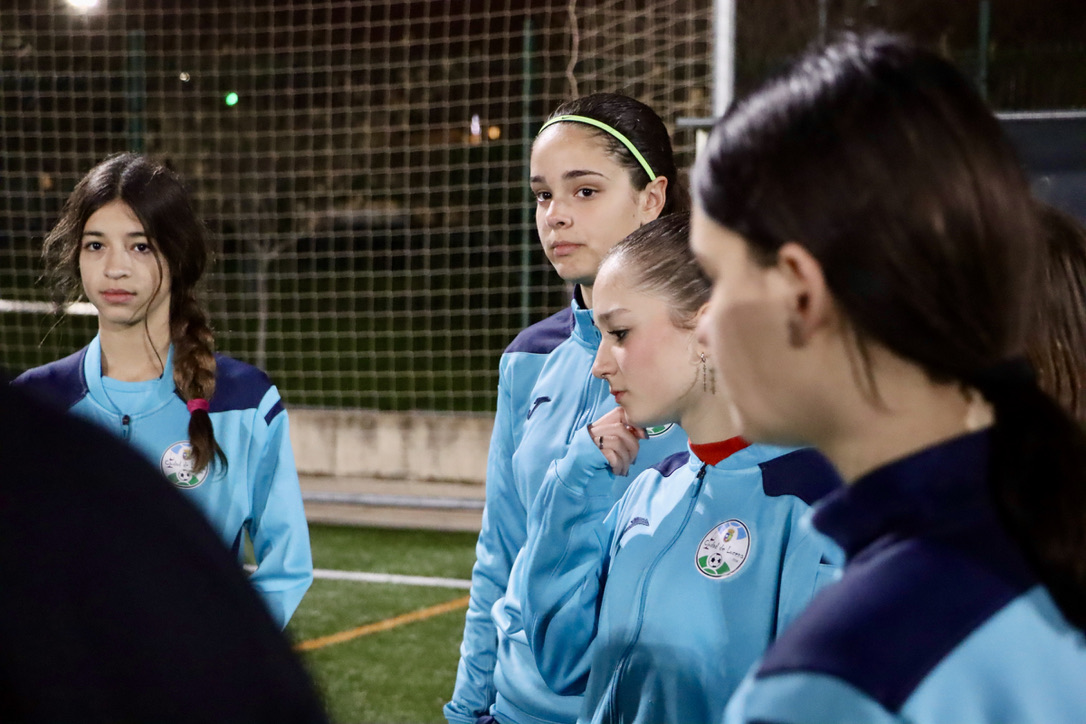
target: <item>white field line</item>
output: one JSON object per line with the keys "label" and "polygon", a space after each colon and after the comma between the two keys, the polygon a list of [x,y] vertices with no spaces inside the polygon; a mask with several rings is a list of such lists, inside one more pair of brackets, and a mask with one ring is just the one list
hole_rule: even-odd
{"label": "white field line", "polygon": [[465,589],[470,589],[471,581],[436,577],[411,576],[391,574],[321,569],[314,569],[314,578],[337,580],[344,580],[374,583],[388,583],[408,585]]}
{"label": "white field line", "polygon": [[[53,304],[48,302],[0,299],[0,312],[29,313],[52,313],[54,308]],[[87,302],[79,302],[69,305],[65,310],[67,314],[81,316],[97,316],[97,310],[93,305]]]}
{"label": "white field line", "polygon": [[[472,581],[468,580],[434,577],[413,576],[355,571],[345,571],[326,569],[314,569],[314,579],[339,580],[372,583],[388,583],[406,585],[460,589],[469,590]],[[245,569],[251,572],[255,570],[255,566],[246,565]]]}

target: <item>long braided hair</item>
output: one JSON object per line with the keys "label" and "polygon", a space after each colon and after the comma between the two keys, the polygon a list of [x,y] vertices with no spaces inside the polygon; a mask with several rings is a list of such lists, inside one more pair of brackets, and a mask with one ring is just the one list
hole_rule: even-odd
{"label": "long braided hair", "polygon": [[[85,223],[94,212],[113,201],[120,201],[128,205],[141,223],[154,252],[160,271],[170,274],[170,338],[174,348],[173,373],[177,394],[185,401],[210,400],[215,393],[216,371],[213,334],[206,311],[197,294],[198,285],[212,255],[207,233],[194,211],[188,191],[179,176],[164,166],[140,155],[123,153],[107,158],[91,169],[76,186],[63,208],[61,218],[44,241],[45,280],[52,290],[58,311],[79,297],[82,291],[79,263],[82,236]],[[202,471],[216,459],[225,467],[227,458],[215,439],[209,411],[190,405],[189,439],[194,455],[194,471]]]}

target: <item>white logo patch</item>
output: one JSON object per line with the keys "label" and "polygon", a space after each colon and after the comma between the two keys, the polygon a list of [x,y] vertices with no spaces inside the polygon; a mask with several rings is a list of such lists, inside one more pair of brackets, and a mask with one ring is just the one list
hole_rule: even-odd
{"label": "white logo patch", "polygon": [[163,454],[160,463],[161,470],[168,480],[176,486],[185,489],[194,488],[203,483],[208,474],[208,466],[198,473],[194,473],[193,452],[192,446],[188,440],[184,440],[171,445]]}
{"label": "white logo patch", "polygon": [[749,529],[741,520],[732,519],[720,524],[706,534],[699,545],[696,556],[696,564],[700,572],[707,577],[714,579],[728,578],[736,574],[747,559],[750,550],[751,540]]}

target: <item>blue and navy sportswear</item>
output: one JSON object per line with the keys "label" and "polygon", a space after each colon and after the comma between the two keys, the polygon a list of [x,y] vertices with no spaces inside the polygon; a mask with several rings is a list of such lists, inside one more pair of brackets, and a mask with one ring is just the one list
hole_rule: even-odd
{"label": "blue and navy sportswear", "polygon": [[568,456],[554,466],[533,507],[525,573],[531,582],[525,601],[526,629],[544,679],[558,691],[586,694],[579,722],[711,722],[719,720],[730,695],[770,642],[802,611],[816,591],[835,577],[844,558],[838,547],[807,524],[808,505],[840,485],[838,475],[817,452],[758,445],[746,447],[710,466],[686,450],[641,473],[616,503],[604,456],[583,429]]}
{"label": "blue and navy sportswear", "polygon": [[[492,715],[501,723],[550,724],[575,720],[581,706],[581,696],[559,696],[541,678],[528,645],[521,618],[522,582],[516,574],[528,536],[529,512],[552,461],[564,458],[576,431],[584,428],[615,406],[607,383],[592,376],[591,367],[600,343],[600,332],[593,324],[592,313],[575,298],[570,307],[522,331],[503,353],[499,365],[498,402],[488,458],[485,507],[472,576],[471,592],[454,692],[443,713],[452,724],[472,724],[481,716]],[[686,436],[674,426],[644,442],[630,476],[615,479],[616,497],[641,470],[686,446]]]}
{"label": "blue and navy sportswear", "polygon": [[1086,638],[1061,615],[1023,556],[1020,542],[1038,533],[1027,529],[1007,531],[1000,521],[989,488],[990,435],[983,431],[953,439],[880,468],[827,498],[815,511],[814,524],[841,544],[848,558],[842,580],[823,591],[788,631],[774,645],[728,706],[727,722],[954,722],[958,724],[1080,722],[1086,720]]}
{"label": "blue and navy sportswear", "polygon": [[209,409],[216,440],[228,459],[225,466],[215,462],[199,475],[192,472],[187,430],[190,416],[185,402],[177,395],[173,380],[173,350],[171,346],[162,377],[142,382],[122,382],[101,376],[101,345],[97,337],[85,348],[66,358],[25,372],[14,381],[62,408],[108,429],[134,446],[203,512],[213,528],[241,561],[244,555],[244,536],[250,538],[257,567],[250,579],[280,626],[284,628],[313,580],[309,536],[289,434],[288,418],[277,390],[264,373],[248,364],[217,354],[216,390]]}

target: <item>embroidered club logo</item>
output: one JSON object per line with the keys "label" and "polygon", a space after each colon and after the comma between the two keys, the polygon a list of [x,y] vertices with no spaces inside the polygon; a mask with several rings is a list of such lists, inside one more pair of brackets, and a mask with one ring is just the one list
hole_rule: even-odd
{"label": "embroidered club logo", "polygon": [[645,428],[645,431],[648,437],[654,437],[665,434],[667,432],[674,426],[674,423],[669,423],[664,425]]}
{"label": "embroidered club logo", "polygon": [[751,538],[749,530],[743,522],[736,519],[732,519],[718,525],[706,534],[699,545],[696,556],[696,563],[700,572],[707,577],[714,579],[721,579],[736,575],[749,555]]}
{"label": "embroidered club logo", "polygon": [[180,488],[195,488],[204,482],[208,473],[207,467],[198,473],[194,473],[193,450],[189,441],[185,440],[173,444],[163,454],[160,463],[161,471],[171,483]]}

